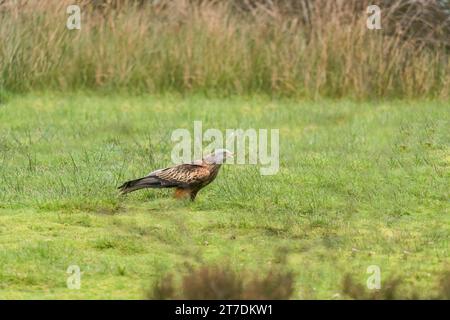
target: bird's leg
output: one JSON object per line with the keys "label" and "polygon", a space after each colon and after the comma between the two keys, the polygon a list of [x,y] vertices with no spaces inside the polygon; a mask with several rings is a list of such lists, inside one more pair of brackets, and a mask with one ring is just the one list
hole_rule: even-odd
{"label": "bird's leg", "polygon": [[190,194],[190,197],[191,201],[194,201],[196,197],[198,190],[192,190]]}

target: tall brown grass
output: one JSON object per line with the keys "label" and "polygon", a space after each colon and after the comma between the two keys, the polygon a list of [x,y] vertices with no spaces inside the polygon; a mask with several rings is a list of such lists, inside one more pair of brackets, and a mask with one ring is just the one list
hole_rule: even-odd
{"label": "tall brown grass", "polygon": [[[81,30],[68,30],[66,8],[72,1],[49,0],[5,1],[0,6],[0,91],[20,92],[44,89],[70,90],[82,88],[157,93],[167,91],[190,92],[207,91],[221,94],[262,92],[274,95],[313,97],[317,96],[370,98],[375,97],[433,97],[448,98],[450,94],[450,52],[446,43],[420,41],[383,25],[384,30],[369,30],[366,26],[367,13],[364,6],[348,6],[356,0],[301,0],[307,5],[307,10],[285,10],[283,6],[253,3],[243,9],[231,1],[190,1],[186,0],[136,1],[82,1],[82,15]],[[382,12],[382,23],[395,24],[395,12],[387,9]]]}

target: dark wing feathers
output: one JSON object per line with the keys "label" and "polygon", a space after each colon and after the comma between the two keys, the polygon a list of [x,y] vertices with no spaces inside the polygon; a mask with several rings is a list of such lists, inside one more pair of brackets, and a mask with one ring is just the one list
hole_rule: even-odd
{"label": "dark wing feathers", "polygon": [[144,188],[159,188],[172,187],[171,183],[162,180],[155,177],[148,176],[146,177],[129,181],[126,182],[117,189],[120,189],[122,193],[126,193],[130,192]]}

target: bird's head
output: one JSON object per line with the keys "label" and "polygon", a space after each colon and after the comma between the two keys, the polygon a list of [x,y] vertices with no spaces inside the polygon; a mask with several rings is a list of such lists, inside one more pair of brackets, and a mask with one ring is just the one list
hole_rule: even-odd
{"label": "bird's head", "polygon": [[233,153],[226,149],[216,149],[214,152],[204,157],[204,160],[209,163],[220,164],[224,163],[227,158],[231,158],[235,155]]}

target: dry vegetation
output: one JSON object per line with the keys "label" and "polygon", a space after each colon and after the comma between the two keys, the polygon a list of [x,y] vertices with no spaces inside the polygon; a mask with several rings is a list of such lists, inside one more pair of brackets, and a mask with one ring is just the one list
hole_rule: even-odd
{"label": "dry vegetation", "polygon": [[449,5],[447,1],[378,1],[382,9],[382,30],[370,30],[366,28],[366,1],[321,0],[281,1],[188,1],[184,0],[140,1],[84,1],[82,8],[82,26],[80,31],[66,29],[68,1],[5,1],[0,6],[1,25],[0,32],[0,91],[20,92],[39,89],[95,89],[155,93],[170,91],[184,92],[247,93],[260,92],[286,96],[291,95],[309,97],[323,96],[336,97],[346,96],[362,98],[381,97],[448,97],[450,89],[449,18]]}
{"label": "dry vegetation", "polygon": [[[294,298],[295,281],[292,273],[273,269],[263,276],[256,277],[248,273],[238,273],[228,266],[205,265],[197,269],[193,269],[186,275],[182,276],[180,287],[176,286],[173,274],[169,274],[161,278],[158,282],[154,283],[148,294],[148,298],[161,300],[168,299],[185,299],[204,300],[227,299],[231,300],[236,299],[262,300],[267,299],[287,299]],[[435,286],[434,294],[429,292],[424,296],[423,292],[414,291],[407,293],[402,292],[402,287],[406,281],[402,277],[389,278],[383,281],[381,289],[370,290],[362,283],[354,279],[351,274],[346,274],[343,278],[340,293],[336,297],[340,298],[362,300],[432,299],[450,300],[450,271],[441,273],[440,280]]]}
{"label": "dry vegetation", "polygon": [[425,297],[423,292],[414,291],[408,294],[401,293],[400,289],[406,281],[401,278],[390,278],[384,281],[383,286],[378,290],[370,290],[362,284],[354,280],[349,274],[344,277],[342,284],[342,292],[344,296],[352,299],[365,300],[391,300],[414,299],[425,299],[446,300],[450,300],[450,271],[446,271],[440,276],[440,280],[436,285],[435,294],[427,293]]}
{"label": "dry vegetation", "polygon": [[272,270],[262,277],[252,276],[249,273],[241,275],[228,266],[224,267],[214,266],[204,266],[192,271],[183,277],[181,283],[181,290],[177,290],[173,275],[170,274],[162,278],[159,282],[155,283],[148,295],[150,299],[191,299],[195,300],[216,299],[248,299],[252,300],[257,299],[288,299],[294,294],[294,278],[292,273],[284,272],[277,270]]}

